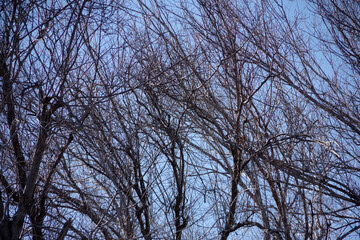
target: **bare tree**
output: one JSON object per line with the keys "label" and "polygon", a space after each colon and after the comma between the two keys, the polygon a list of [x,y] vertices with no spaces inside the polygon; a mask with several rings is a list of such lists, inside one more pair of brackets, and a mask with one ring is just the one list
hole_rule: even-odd
{"label": "bare tree", "polygon": [[32,235],[34,239],[44,239],[44,232],[51,234],[53,227],[60,230],[54,235],[64,236],[69,228],[70,218],[65,221],[64,226],[55,225],[47,218],[50,212],[49,205],[50,199],[49,190],[58,166],[74,137],[72,128],[67,127],[73,124],[77,124],[85,119],[87,115],[81,110],[74,118],[72,108],[74,100],[71,88],[78,83],[77,79],[72,78],[72,70],[78,56],[81,45],[78,35],[87,5],[86,1],[74,3],[55,1],[51,2],[3,1],[1,5],[1,53],[0,58],[1,92],[2,98],[1,105],[2,121],[1,142],[1,183],[2,187],[1,210],[1,239],[17,239]]}
{"label": "bare tree", "polygon": [[38,239],[143,239],[236,239],[240,238],[287,239],[341,239],[359,234],[359,106],[359,1],[327,0],[308,0],[300,12],[288,10],[292,3],[277,1],[253,1],[197,0],[168,3],[164,1],[136,1],[132,2],[94,1],[41,3],[10,1],[2,3],[1,57],[0,61],[1,91],[1,209],[1,239],[33,238]]}
{"label": "bare tree", "polygon": [[[173,98],[184,103],[193,114],[193,120],[204,137],[220,153],[229,153],[233,158],[230,164],[226,158],[220,160],[213,158],[225,170],[230,171],[232,182],[228,205],[222,233],[224,239],[241,227],[255,226],[264,231],[264,238],[271,236],[290,239],[295,236],[294,217],[301,223],[304,219],[299,215],[305,214],[308,223],[302,231],[306,239],[311,236],[325,237],[338,228],[337,224],[330,227],[331,222],[345,220],[338,215],[332,215],[330,209],[325,213],[323,208],[335,203],[337,211],[344,211],[350,207],[349,213],[355,214],[359,199],[353,184],[356,178],[356,161],[349,161],[356,156],[356,151],[343,150],[347,153],[343,156],[336,144],[343,146],[344,134],[353,134],[356,129],[357,115],[345,105],[351,95],[354,103],[357,87],[350,88],[346,86],[356,86],[356,81],[330,81],[320,63],[321,57],[314,55],[312,45],[306,45],[300,18],[290,20],[283,5],[264,2],[251,4],[230,3],[223,1],[199,1],[196,10],[182,6],[184,16],[163,5],[143,6],[153,25],[152,30],[162,38],[181,66],[177,72],[188,72],[186,76],[177,75],[177,89],[167,93]],[[239,196],[238,184],[245,189],[255,189],[252,194],[255,205],[261,212],[261,222],[252,221],[236,222],[237,200]],[[266,189],[270,189],[280,220],[271,219],[273,215],[268,206],[273,201],[261,202],[267,195]],[[174,18],[186,26],[187,32],[177,30],[178,25],[171,24]],[[289,186],[297,186],[299,190],[290,194],[295,199],[291,201],[287,196]],[[289,208],[295,203],[301,205],[300,214],[292,213]],[[251,184],[250,187],[241,183],[241,174],[246,174]],[[351,131],[345,131],[341,124],[345,124]],[[357,149],[354,137],[350,137],[355,145],[353,149]],[[255,171],[262,173],[261,177],[254,175]],[[303,120],[294,123],[293,117]],[[354,14],[345,13],[354,19]],[[299,104],[300,99],[308,104]],[[339,135],[333,135],[335,128]],[[343,206],[342,201],[346,201],[347,205]],[[284,119],[285,123],[276,123]],[[324,121],[324,116],[331,121]],[[314,194],[308,194],[310,189]],[[357,229],[350,229],[349,233]]]}

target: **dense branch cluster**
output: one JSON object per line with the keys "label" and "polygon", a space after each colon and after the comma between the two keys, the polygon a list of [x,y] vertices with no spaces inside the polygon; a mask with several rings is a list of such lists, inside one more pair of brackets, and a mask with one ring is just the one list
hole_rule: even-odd
{"label": "dense branch cluster", "polygon": [[3,0],[0,6],[0,240],[37,239],[262,239],[342,239],[360,236],[360,3],[356,0],[252,1],[201,0],[175,1],[123,1],[91,0],[16,1]]}

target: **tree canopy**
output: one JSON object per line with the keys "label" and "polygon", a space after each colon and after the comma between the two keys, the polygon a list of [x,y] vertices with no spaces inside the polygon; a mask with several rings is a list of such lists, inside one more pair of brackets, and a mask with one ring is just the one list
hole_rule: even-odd
{"label": "tree canopy", "polygon": [[228,1],[224,0],[144,1],[81,0],[21,1],[3,0],[0,5],[0,240],[37,239],[262,239],[348,239],[360,237],[360,2],[356,0],[306,0],[297,2],[281,0]]}

